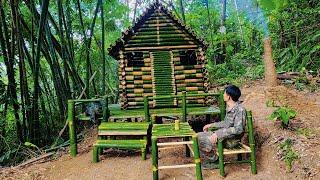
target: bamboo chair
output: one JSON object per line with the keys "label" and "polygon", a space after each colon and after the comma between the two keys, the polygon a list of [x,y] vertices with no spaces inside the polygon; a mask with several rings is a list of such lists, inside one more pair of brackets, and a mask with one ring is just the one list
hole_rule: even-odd
{"label": "bamboo chair", "polygon": [[[224,177],[225,177],[225,169],[224,171],[225,164],[230,163],[250,163],[251,167],[251,170],[252,174],[257,174],[256,163],[256,154],[255,143],[253,126],[252,113],[251,111],[246,111],[247,127],[246,125],[245,131],[248,135],[249,142],[249,146],[246,145],[241,143],[240,148],[236,149],[227,149],[223,147],[223,140],[219,140],[218,143],[218,153],[217,153],[219,157],[219,165],[220,175]],[[227,155],[235,155],[233,154],[238,154],[238,159],[234,161],[229,162],[225,162],[224,160],[224,156]],[[248,160],[242,160],[242,154],[250,154],[250,156]]]}

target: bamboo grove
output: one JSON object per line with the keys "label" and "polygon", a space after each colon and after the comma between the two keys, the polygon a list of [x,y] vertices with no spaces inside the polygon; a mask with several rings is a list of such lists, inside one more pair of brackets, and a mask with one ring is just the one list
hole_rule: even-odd
{"label": "bamboo grove", "polygon": [[[0,31],[1,50],[5,64],[8,78],[7,94],[8,98],[5,104],[3,115],[5,117],[11,105],[13,110],[16,127],[17,136],[20,142],[29,141],[36,144],[44,144],[46,140],[50,140],[51,134],[56,132],[65,120],[67,100],[71,98],[79,97],[88,98],[90,94],[98,94],[94,80],[89,87],[89,80],[93,73],[90,61],[90,50],[92,43],[94,28],[98,13],[100,13],[103,21],[103,8],[101,0],[97,1],[92,21],[89,27],[85,26],[83,18],[83,11],[80,0],[74,2],[58,0],[54,2],[47,0],[42,1],[41,5],[32,0],[16,1],[18,0],[11,0],[9,1],[1,1],[0,7],[1,15]],[[85,61],[85,79],[79,73],[79,68],[76,67],[75,43],[80,43],[75,41],[73,28],[74,24],[70,12],[78,11],[79,22],[81,33],[81,46],[84,50],[84,58],[80,59]],[[98,42],[101,49],[105,49],[104,40],[102,37],[102,42]],[[55,11],[49,11],[49,5],[56,7]],[[101,58],[105,59],[105,51],[101,50]],[[4,124],[2,124],[1,131],[4,136]],[[47,138],[41,138],[46,131]],[[91,34],[86,33],[90,27]],[[94,92],[89,92],[91,86]],[[105,61],[100,60],[105,65]],[[42,118],[45,122],[40,122]],[[18,71],[19,76],[15,75]],[[101,35],[104,36],[104,30]],[[44,127],[45,130],[41,132]]]}

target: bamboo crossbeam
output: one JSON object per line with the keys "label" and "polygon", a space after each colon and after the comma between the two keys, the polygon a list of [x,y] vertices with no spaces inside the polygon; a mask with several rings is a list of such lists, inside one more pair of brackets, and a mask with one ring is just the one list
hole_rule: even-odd
{"label": "bamboo crossbeam", "polygon": [[[158,37],[157,34],[151,34],[149,35],[136,35],[131,38],[133,39],[153,39]],[[187,35],[182,33],[181,34],[175,33],[177,34],[161,34],[159,35],[161,39],[162,38],[175,37],[179,36],[180,37],[190,37],[188,36]]]}
{"label": "bamboo crossbeam", "polygon": [[125,47],[125,50],[128,51],[143,50],[157,50],[172,49],[185,49],[196,48],[199,46],[197,45],[175,45],[177,46],[165,45],[167,46],[151,47],[147,46],[143,47]]}
{"label": "bamboo crossbeam", "polygon": [[152,84],[127,84],[127,86],[125,86],[129,89],[130,88],[147,88],[148,89],[153,88]]}
{"label": "bamboo crossbeam", "polygon": [[122,76],[123,74],[126,75],[141,76],[144,75],[151,75],[151,72],[149,71],[130,71],[126,72],[122,72]]}
{"label": "bamboo crossbeam", "polygon": [[133,131],[126,131],[128,132],[124,131],[102,131],[100,132],[99,130],[98,135],[101,136],[126,136],[133,135],[140,136],[147,135],[147,131],[139,131],[135,130]]}
{"label": "bamboo crossbeam", "polygon": [[175,75],[188,74],[202,73],[203,70],[201,69],[194,69],[190,70],[176,70],[174,73]]}
{"label": "bamboo crossbeam", "polygon": [[189,74],[179,75],[175,75],[175,79],[179,80],[193,78],[203,78],[203,74],[201,73],[198,73],[194,74]]}
{"label": "bamboo crossbeam", "polygon": [[138,97],[149,96],[153,96],[153,93],[143,93],[139,94],[135,93],[129,93],[128,92],[127,97]]}
{"label": "bamboo crossbeam", "polygon": [[183,168],[187,168],[196,167],[196,164],[186,164],[182,165],[178,165],[164,166],[159,166],[158,168],[159,170],[168,169],[174,169]]}
{"label": "bamboo crossbeam", "polygon": [[176,84],[185,83],[196,83],[203,82],[203,79],[199,78],[197,79],[184,79],[176,80]]}
{"label": "bamboo crossbeam", "polygon": [[152,84],[152,80],[126,80],[126,83],[129,84]]}
{"label": "bamboo crossbeam", "polygon": [[134,71],[150,71],[150,73],[152,68],[150,67],[125,67],[125,71],[127,72]]}
{"label": "bamboo crossbeam", "polygon": [[168,146],[175,146],[182,145],[193,144],[193,142],[191,141],[185,141],[181,142],[173,142],[161,143],[157,143],[158,148],[159,147]]}
{"label": "bamboo crossbeam", "polygon": [[177,88],[182,87],[202,87],[205,85],[202,83],[184,83],[182,84],[176,84]]}
{"label": "bamboo crossbeam", "polygon": [[127,93],[152,93],[153,92],[152,88],[136,89],[138,88],[132,89],[134,88],[128,88],[126,89]]}

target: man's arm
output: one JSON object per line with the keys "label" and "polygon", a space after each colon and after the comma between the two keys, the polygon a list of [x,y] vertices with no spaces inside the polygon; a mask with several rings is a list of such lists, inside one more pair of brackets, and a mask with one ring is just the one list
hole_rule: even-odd
{"label": "man's arm", "polygon": [[222,128],[215,131],[216,136],[217,134],[218,139],[221,139],[226,138],[232,135],[237,135],[243,133],[244,129],[244,123],[243,123],[245,120],[245,111],[242,107],[238,112],[236,112],[234,120],[234,126],[232,127]]}

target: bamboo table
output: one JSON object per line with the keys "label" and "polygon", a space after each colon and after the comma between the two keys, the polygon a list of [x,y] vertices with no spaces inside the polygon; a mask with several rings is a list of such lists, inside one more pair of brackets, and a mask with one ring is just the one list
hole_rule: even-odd
{"label": "bamboo table", "polygon": [[[181,122],[183,123],[179,123],[179,130],[175,130],[175,125],[174,123],[166,124],[155,124],[153,125],[152,134],[152,164],[153,178],[154,180],[158,180],[159,177],[158,172],[159,170],[166,169],[184,168],[195,167],[196,169],[196,174],[197,180],[202,180],[201,164],[199,151],[198,144],[197,134],[195,133],[187,122]],[[189,146],[185,148],[187,148],[192,145],[191,149],[193,150],[194,160],[194,164],[173,165],[169,166],[158,166],[158,147],[171,146],[175,146],[177,145],[184,145]],[[177,142],[170,142],[158,143],[158,139],[171,138],[176,138],[176,137],[185,139],[183,140],[185,141]],[[192,138],[192,140],[191,141],[188,139]]]}

